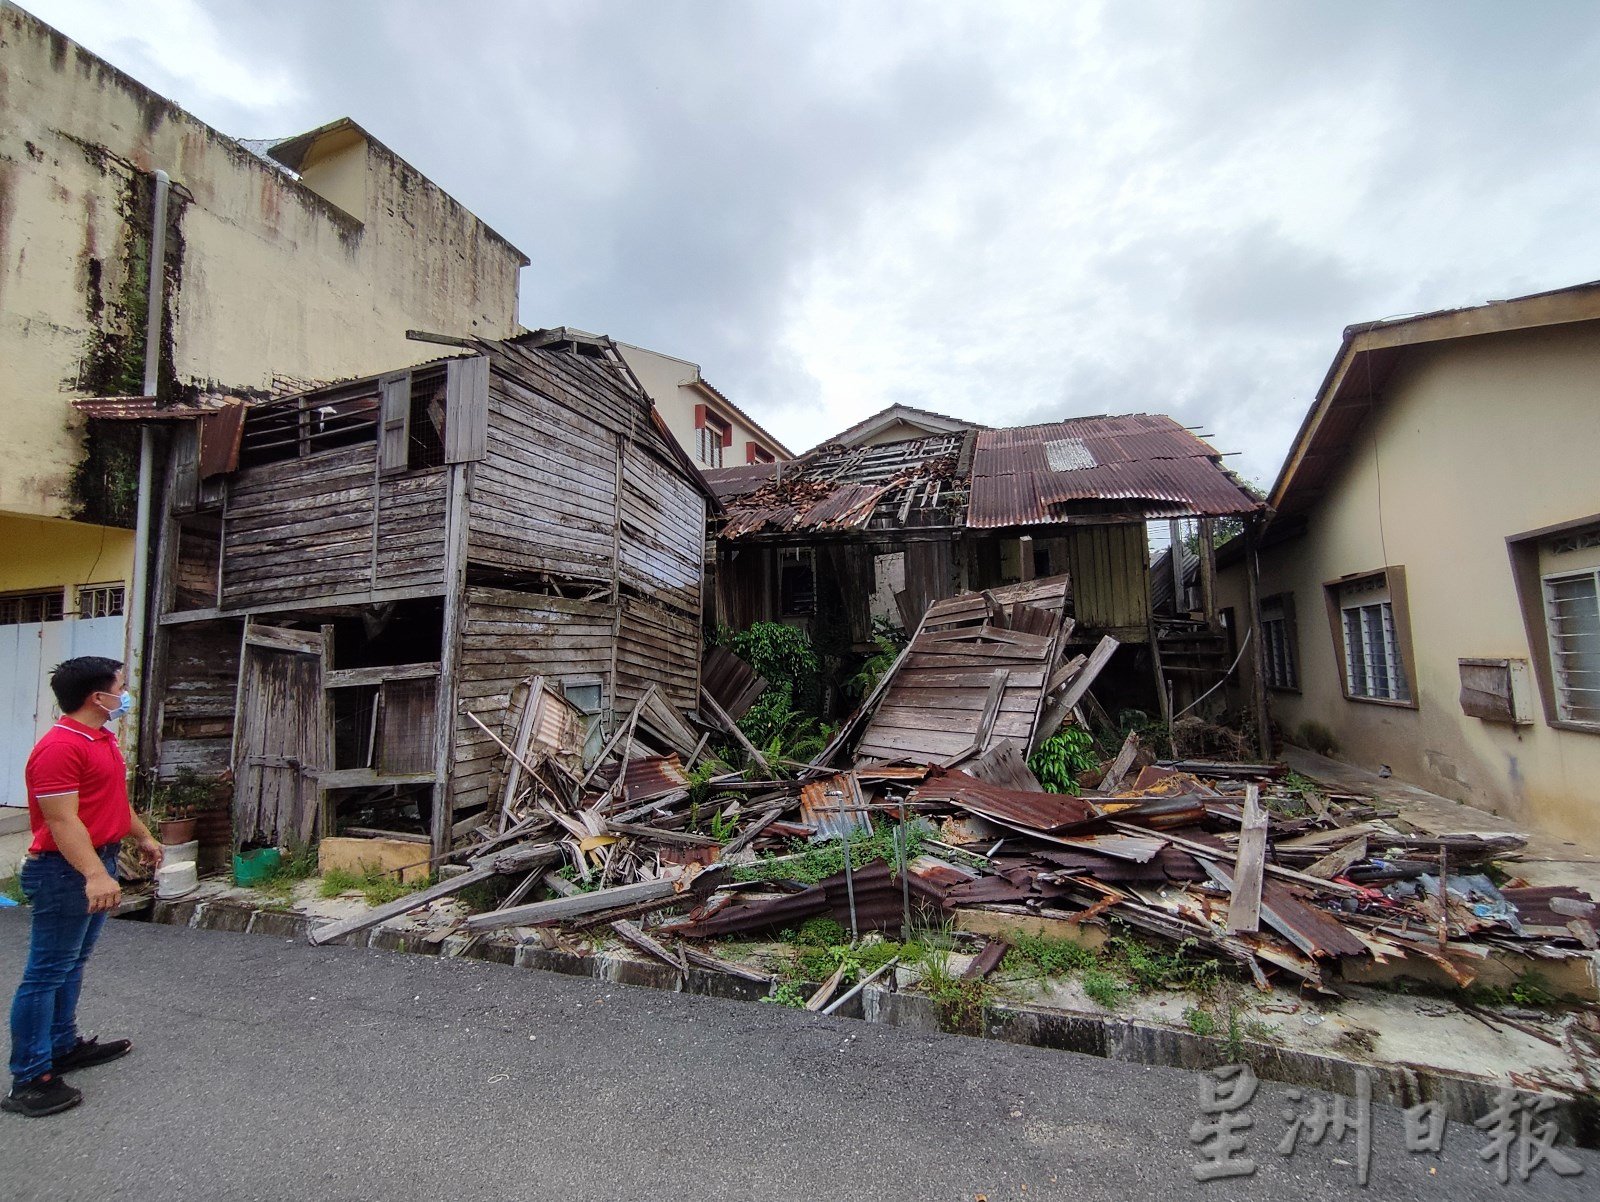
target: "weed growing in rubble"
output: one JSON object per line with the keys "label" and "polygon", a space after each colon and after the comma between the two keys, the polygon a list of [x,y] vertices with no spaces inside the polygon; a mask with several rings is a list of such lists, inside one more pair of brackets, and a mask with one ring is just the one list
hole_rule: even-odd
{"label": "weed growing in rubble", "polygon": [[985,979],[967,979],[952,971],[950,950],[942,947],[921,947],[914,963],[921,973],[919,984],[934,1002],[939,1012],[941,1025],[947,1031],[958,1033],[974,1033],[980,1028],[984,1010],[994,994],[996,988]]}
{"label": "weed growing in rubble", "polygon": [[[843,872],[845,851],[840,840],[831,840],[822,844],[794,841],[792,854],[784,857],[767,857],[753,865],[736,868],[732,874],[735,880],[790,880],[810,885]],[[879,860],[887,862],[893,871],[897,864],[894,825],[884,824],[872,831],[858,830],[851,837],[849,845],[852,868],[859,868]],[[905,825],[907,860],[912,860],[921,855],[929,835],[922,823],[909,823]]]}
{"label": "weed growing in rubble", "polygon": [[21,887],[19,876],[12,875],[4,878],[0,878],[0,895],[6,896],[19,905],[27,905],[27,899]]}
{"label": "weed growing in rubble", "polygon": [[1092,950],[1072,941],[1018,933],[1007,938],[1011,945],[1003,962],[1006,969],[1040,977],[1062,975],[1087,969],[1098,963],[1096,955]]}
{"label": "weed growing in rubble", "polygon": [[1160,990],[1188,990],[1200,993],[1211,992],[1220,981],[1220,967],[1215,959],[1194,955],[1195,941],[1191,939],[1184,940],[1173,949],[1158,948],[1134,936],[1119,933],[1107,942],[1108,959],[1126,971],[1139,993]]}
{"label": "weed growing in rubble", "polygon": [[1194,1034],[1203,1038],[1216,1034],[1218,1027],[1217,1019],[1210,1011],[1192,1006],[1185,1009],[1182,1016],[1185,1022]]}

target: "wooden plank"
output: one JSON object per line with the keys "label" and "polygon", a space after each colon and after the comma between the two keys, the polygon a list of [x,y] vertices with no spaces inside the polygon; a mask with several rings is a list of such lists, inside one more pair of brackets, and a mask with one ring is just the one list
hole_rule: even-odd
{"label": "wooden plank", "polygon": [[450,896],[502,872],[536,868],[540,865],[558,862],[564,856],[560,845],[552,843],[517,849],[515,853],[502,853],[492,860],[423,890],[405,896],[365,913],[312,930],[307,937],[312,944],[319,945],[374,926],[417,909],[435,900]]}
{"label": "wooden plank", "polygon": [[1130,769],[1138,751],[1138,734],[1130,731],[1117,755],[1112,762],[1096,791],[1102,794],[1114,793],[1121,785],[1124,778]]}
{"label": "wooden plank", "polygon": [[329,689],[346,687],[380,685],[387,681],[435,678],[439,674],[440,664],[436,662],[406,665],[334,670],[328,671],[324,677],[324,686]]}
{"label": "wooden plank", "polygon": [[1259,802],[1259,787],[1250,784],[1247,789],[1233,877],[1233,884],[1226,929],[1231,933],[1246,933],[1259,931],[1262,886],[1267,836],[1267,817]]}
{"label": "wooden plank", "polygon": [[675,877],[644,881],[576,895],[569,898],[559,898],[469,917],[464,924],[468,930],[490,930],[511,925],[541,925],[646,902],[667,901],[685,891],[685,878]]}
{"label": "wooden plank", "polygon": [[1366,857],[1368,849],[1368,837],[1363,834],[1317,860],[1304,870],[1306,875],[1326,879],[1330,879],[1343,873],[1352,865]]}

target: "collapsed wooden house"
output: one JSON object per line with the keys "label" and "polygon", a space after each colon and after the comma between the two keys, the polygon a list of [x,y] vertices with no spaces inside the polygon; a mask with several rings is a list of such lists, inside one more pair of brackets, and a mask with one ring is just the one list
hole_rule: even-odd
{"label": "collapsed wooden house", "polygon": [[425,836],[438,853],[480,821],[508,763],[494,735],[514,729],[513,698],[526,705],[527,679],[540,676],[586,714],[594,737],[654,685],[671,706],[693,709],[700,691],[702,558],[709,491],[608,341],[547,330],[500,342],[469,341],[460,356],[280,399],[225,407],[181,428],[172,440],[160,533],[143,744],[159,775],[233,773],[236,839],[292,843],[351,828]]}
{"label": "collapsed wooden house", "polygon": [[[1223,466],[1219,452],[1167,416],[1139,414],[1085,418],[1018,428],[957,430],[873,445],[824,444],[793,463],[706,472],[726,511],[717,533],[716,598],[718,620],[740,628],[758,620],[810,621],[828,596],[857,648],[869,645],[875,616],[914,631],[931,604],[958,594],[1058,575],[1070,579],[1068,611],[1075,621],[1072,640],[1086,650],[1111,635],[1145,666],[1133,676],[1163,711],[1221,678],[1231,657],[1214,596],[1214,527],[1219,518],[1248,518],[1262,511],[1262,502]],[[1160,613],[1153,604],[1148,526],[1153,523],[1191,522],[1200,562],[1197,610]]]}

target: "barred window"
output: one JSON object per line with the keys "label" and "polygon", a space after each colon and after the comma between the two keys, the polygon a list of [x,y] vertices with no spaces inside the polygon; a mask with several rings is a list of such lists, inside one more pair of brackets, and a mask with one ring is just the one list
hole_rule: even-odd
{"label": "barred window", "polygon": [[1263,599],[1261,606],[1262,622],[1262,650],[1265,660],[1267,684],[1272,688],[1294,690],[1299,689],[1297,638],[1292,594],[1281,594]]}
{"label": "barred window", "polygon": [[40,622],[59,621],[64,619],[64,592],[60,589],[11,594],[0,596],[0,625],[15,625]]}
{"label": "barred window", "polygon": [[79,586],[77,593],[77,613],[80,618],[99,618],[121,616],[125,611],[125,587],[121,584]]}
{"label": "barred window", "polygon": [[1548,635],[1555,687],[1558,717],[1563,721],[1600,725],[1600,571],[1587,570],[1583,572],[1545,576],[1543,581]]}

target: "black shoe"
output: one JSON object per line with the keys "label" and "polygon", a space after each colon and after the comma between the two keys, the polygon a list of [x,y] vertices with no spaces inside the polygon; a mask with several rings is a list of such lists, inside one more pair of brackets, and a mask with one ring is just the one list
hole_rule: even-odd
{"label": "black shoe", "polygon": [[46,1073],[27,1082],[15,1085],[4,1099],[0,1099],[0,1108],[29,1117],[42,1117],[62,1112],[79,1104],[84,1099],[81,1091],[68,1085],[57,1075]]}
{"label": "black shoe", "polygon": [[53,1071],[57,1074],[94,1067],[122,1057],[132,1050],[131,1040],[116,1040],[102,1043],[95,1039],[80,1039],[71,1050],[54,1058]]}

